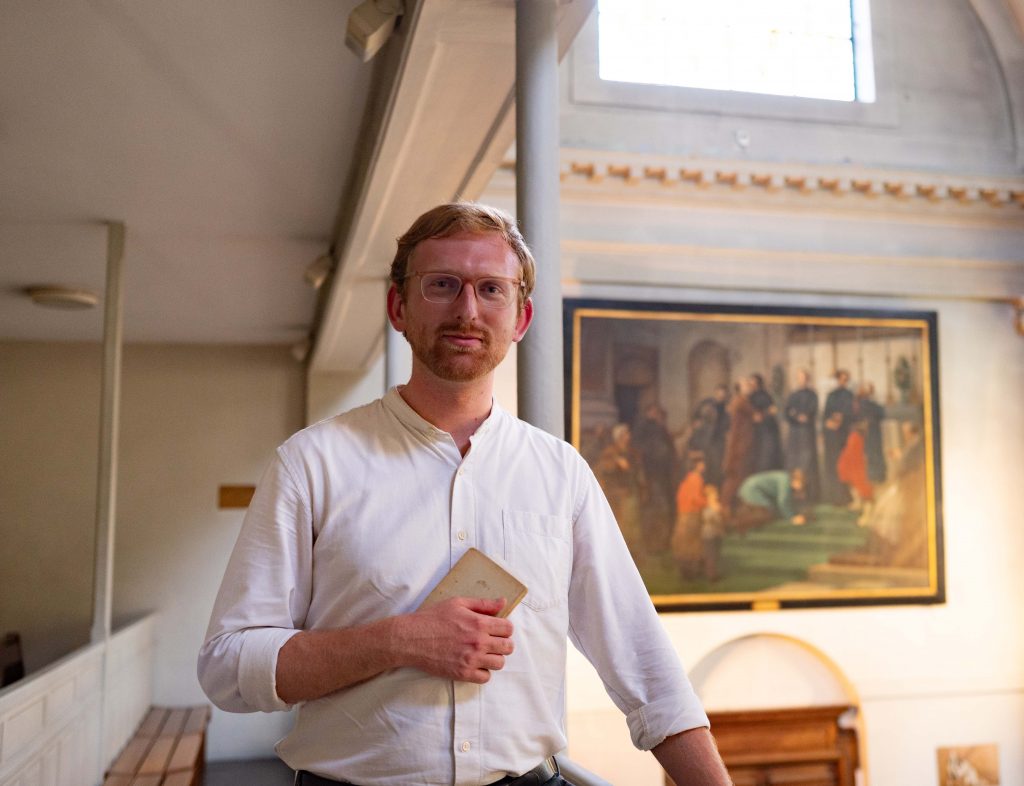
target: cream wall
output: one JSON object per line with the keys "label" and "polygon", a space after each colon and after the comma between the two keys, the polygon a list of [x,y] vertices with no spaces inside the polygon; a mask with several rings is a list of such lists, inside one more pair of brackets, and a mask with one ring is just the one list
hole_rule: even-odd
{"label": "cream wall", "polygon": [[[850,306],[933,309],[939,313],[940,389],[946,554],[947,602],[943,605],[854,609],[666,614],[662,618],[684,663],[691,669],[716,648],[736,638],[762,632],[785,634],[808,642],[834,661],[859,695],[862,709],[867,775],[874,786],[935,783],[935,749],[942,745],[999,744],[1004,786],[1024,785],[1024,629],[1016,622],[1024,617],[1024,530],[1016,484],[1024,454],[1024,412],[1013,404],[1014,392],[1024,388],[1024,339],[1014,331],[1006,305],[858,298],[843,301]],[[570,658],[569,711],[571,754],[611,782],[642,786],[661,784],[660,773],[649,757],[631,749],[623,720],[608,700],[590,666],[575,651]],[[630,296],[651,300],[767,301],[766,296],[638,288]],[[622,297],[622,289],[589,287],[587,296]],[[794,298],[803,305],[814,298]]]}
{"label": "cream wall", "polygon": [[0,632],[20,631],[26,671],[33,672],[88,642],[92,617],[93,564],[101,366],[101,347],[96,344],[70,343],[0,342],[0,538]]}
{"label": "cream wall", "polygon": [[[302,426],[304,403],[304,371],[284,347],[142,345],[126,347],[122,388],[121,446],[114,570],[114,620],[124,620],[150,610],[158,610],[154,649],[154,702],[172,704],[207,702],[196,679],[196,658],[227,560],[241,525],[245,510],[218,510],[218,487],[223,484],[255,484],[277,445]],[[271,747],[290,727],[290,715],[231,715],[215,709],[209,731],[209,757],[215,759],[272,755]]]}
{"label": "cream wall", "polygon": [[[881,61],[880,102],[864,121],[831,122],[772,109],[760,112],[727,95],[706,107],[616,104],[619,94],[586,92],[584,30],[563,70],[562,135],[561,269],[565,296],[623,300],[937,311],[947,602],[941,605],[782,611],[665,614],[663,621],[684,663],[692,670],[720,646],[755,633],[780,634],[807,642],[835,664],[860,700],[865,782],[874,786],[937,783],[936,747],[998,743],[1003,786],[1024,786],[1024,606],[1024,516],[1015,484],[1024,458],[1024,413],[1015,401],[1024,384],[1024,338],[1014,330],[1011,300],[1024,293],[1024,212],[1019,204],[919,199],[912,184],[898,198],[884,192],[883,182],[934,184],[945,175],[976,187],[992,180],[1024,192],[1019,124],[1024,49],[1019,35],[1006,35],[1004,4],[990,0],[893,3],[872,1]],[[663,783],[654,758],[632,749],[623,720],[582,655],[569,652],[568,717],[571,755],[613,783],[646,786]],[[716,182],[716,173],[771,174],[780,187],[786,175],[808,178],[811,189],[732,187]],[[511,210],[515,207],[514,182],[508,171],[497,173],[481,199]],[[875,183],[867,196],[848,188],[856,177]],[[847,185],[833,193],[813,185],[831,178]],[[703,174],[699,185],[682,177],[683,170]],[[741,129],[752,142],[743,149],[735,141]]]}
{"label": "cream wall", "polygon": [[[220,581],[245,511],[218,509],[218,485],[255,484],[277,445],[304,424],[304,370],[284,347],[128,345],[124,352],[113,605],[115,627],[148,611],[155,611],[153,701],[170,705],[206,702],[197,680],[195,662]],[[4,548],[0,550],[0,621],[5,629],[21,629],[25,637],[25,656],[30,668],[41,666],[87,642],[91,621],[94,511],[99,402],[100,348],[88,345],[7,343],[0,346],[2,406],[0,410],[0,506]],[[290,726],[290,715],[231,715],[215,710],[208,734],[211,759],[272,755],[272,746]]]}

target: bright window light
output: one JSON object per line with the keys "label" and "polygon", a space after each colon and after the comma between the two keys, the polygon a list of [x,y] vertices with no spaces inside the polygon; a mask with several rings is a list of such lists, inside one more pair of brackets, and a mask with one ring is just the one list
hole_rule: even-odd
{"label": "bright window light", "polygon": [[874,101],[874,81],[871,66],[869,0],[762,0],[599,0],[599,75],[602,80],[794,96],[843,101]]}

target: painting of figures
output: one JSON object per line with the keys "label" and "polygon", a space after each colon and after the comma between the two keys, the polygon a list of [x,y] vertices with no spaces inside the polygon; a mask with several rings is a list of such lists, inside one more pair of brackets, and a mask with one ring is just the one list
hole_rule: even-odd
{"label": "painting of figures", "polygon": [[944,600],[939,454],[936,319],[934,312],[886,312],[567,300],[565,306],[567,433],[590,465],[607,496],[626,543],[656,605],[662,610],[795,607],[889,603],[938,603]]}

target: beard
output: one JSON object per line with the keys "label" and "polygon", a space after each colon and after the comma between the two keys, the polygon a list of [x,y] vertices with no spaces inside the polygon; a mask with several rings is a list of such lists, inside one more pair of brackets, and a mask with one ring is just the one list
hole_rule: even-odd
{"label": "beard", "polygon": [[[491,372],[504,358],[508,348],[505,342],[497,341],[491,330],[479,324],[457,320],[445,323],[438,327],[432,336],[413,331],[407,331],[406,337],[409,342],[414,357],[439,378],[451,382],[467,382],[482,378]],[[456,333],[477,338],[480,343],[472,346],[462,346],[450,343],[442,337],[447,333]]]}

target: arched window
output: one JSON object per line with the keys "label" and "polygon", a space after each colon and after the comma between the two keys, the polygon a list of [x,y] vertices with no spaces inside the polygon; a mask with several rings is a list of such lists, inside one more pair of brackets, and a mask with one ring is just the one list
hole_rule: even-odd
{"label": "arched window", "polygon": [[874,102],[875,94],[869,0],[635,0],[598,0],[599,78],[607,81],[731,91],[841,101]]}

